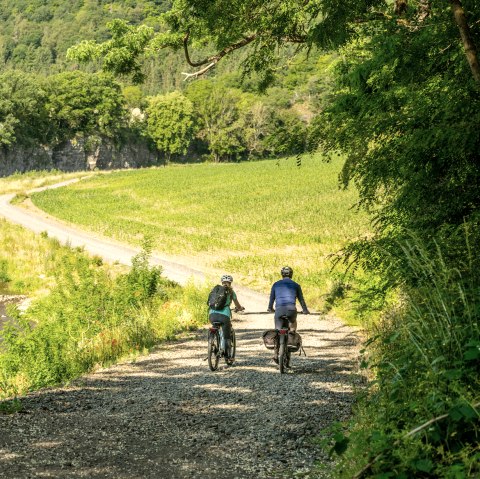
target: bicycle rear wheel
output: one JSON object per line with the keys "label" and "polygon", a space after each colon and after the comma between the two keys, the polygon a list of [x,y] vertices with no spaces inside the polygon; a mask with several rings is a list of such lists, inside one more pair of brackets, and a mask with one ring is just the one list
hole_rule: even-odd
{"label": "bicycle rear wheel", "polygon": [[235,332],[232,328],[231,333],[231,342],[229,354],[229,357],[226,356],[225,358],[227,365],[231,365],[233,364],[235,360],[236,348],[236,341]]}
{"label": "bicycle rear wheel", "polygon": [[208,341],[208,364],[211,371],[217,370],[219,362],[219,339],[218,334],[209,332]]}
{"label": "bicycle rear wheel", "polygon": [[281,374],[285,373],[286,371],[288,360],[287,342],[286,339],[287,339],[285,335],[281,335],[279,341],[280,341],[279,352],[279,369]]}

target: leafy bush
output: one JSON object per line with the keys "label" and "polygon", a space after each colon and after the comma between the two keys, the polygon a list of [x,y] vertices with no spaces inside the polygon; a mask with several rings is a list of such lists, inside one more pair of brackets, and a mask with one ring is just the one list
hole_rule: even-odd
{"label": "leafy bush", "polygon": [[35,76],[15,71],[0,74],[0,145],[8,147],[15,143],[26,144],[44,144],[49,138],[49,133],[47,114],[45,107],[46,94],[39,79]]}
{"label": "leafy bush", "polygon": [[177,91],[166,95],[160,95],[150,98],[148,107],[146,111],[147,115],[147,132],[155,143],[159,151],[163,152],[169,160],[172,155],[179,154],[186,154],[188,148],[194,136],[193,109],[193,103]]}
{"label": "leafy bush", "polygon": [[56,142],[60,142],[74,137],[78,132],[86,136],[100,133],[109,137],[114,137],[126,121],[125,111],[123,105],[124,100],[121,91],[120,85],[113,80],[110,76],[102,74],[89,74],[78,71],[62,73],[48,77],[44,82],[48,96],[46,100],[45,107],[49,114],[50,129]]}

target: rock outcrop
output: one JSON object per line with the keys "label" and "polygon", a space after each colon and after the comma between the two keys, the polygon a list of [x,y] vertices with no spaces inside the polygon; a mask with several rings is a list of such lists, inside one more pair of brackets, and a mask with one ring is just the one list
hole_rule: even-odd
{"label": "rock outcrop", "polygon": [[53,148],[39,146],[35,147],[16,146],[0,149],[0,177],[8,176],[17,172],[23,173],[34,170],[48,170],[55,169],[67,172],[98,169],[111,169],[145,167],[157,164],[158,160],[156,152],[150,150],[145,142],[128,142],[118,145],[108,138],[91,137],[86,139],[80,138],[69,140]]}

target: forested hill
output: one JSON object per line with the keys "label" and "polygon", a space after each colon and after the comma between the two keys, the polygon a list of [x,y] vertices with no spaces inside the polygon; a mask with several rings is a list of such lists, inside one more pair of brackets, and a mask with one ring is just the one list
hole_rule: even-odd
{"label": "forested hill", "polygon": [[100,41],[108,38],[107,22],[115,18],[123,18],[134,24],[145,22],[153,24],[155,16],[169,9],[171,2],[167,0],[120,0],[114,1],[102,0],[0,0],[0,60],[3,68],[13,68],[31,72],[37,72],[48,74],[64,70],[69,66],[66,62],[65,55],[68,48],[82,40],[89,39]]}
{"label": "forested hill", "polygon": [[[265,95],[257,94],[261,76],[256,73],[243,79],[240,66],[245,58],[245,53],[227,59],[206,77],[196,82],[184,82],[182,72],[190,70],[183,52],[161,47],[152,55],[143,55],[140,60],[143,84],[133,86],[130,76],[104,77],[100,72],[102,59],[88,63],[67,60],[66,53],[69,48],[85,40],[104,42],[112,36],[107,23],[119,18],[134,26],[145,24],[157,31],[163,31],[160,15],[171,8],[170,0],[124,0],[115,2],[103,0],[0,0],[0,125],[0,145],[4,146],[11,160],[5,172],[25,169],[18,161],[17,146],[58,148],[76,138],[107,137],[117,145],[124,144],[126,137],[147,143],[159,158],[206,158],[220,161],[302,153],[306,148],[309,124],[314,114],[322,109],[331,92],[331,75],[327,71],[335,56],[315,48],[294,58],[293,51],[284,52],[275,77]],[[172,141],[171,132],[181,130],[179,119],[165,113],[181,106],[186,112],[185,134]],[[137,111],[141,121],[130,121],[130,111]],[[33,168],[40,167],[39,161],[34,161]],[[217,99],[213,108],[211,98]],[[161,97],[176,92],[173,96]]]}

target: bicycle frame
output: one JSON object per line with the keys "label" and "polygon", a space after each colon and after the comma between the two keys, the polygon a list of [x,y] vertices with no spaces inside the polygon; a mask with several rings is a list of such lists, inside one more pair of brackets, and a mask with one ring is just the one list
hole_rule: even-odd
{"label": "bicycle frame", "polygon": [[225,351],[225,340],[223,332],[221,325],[219,326],[212,325],[209,329],[210,333],[213,334],[217,335],[221,353]]}

